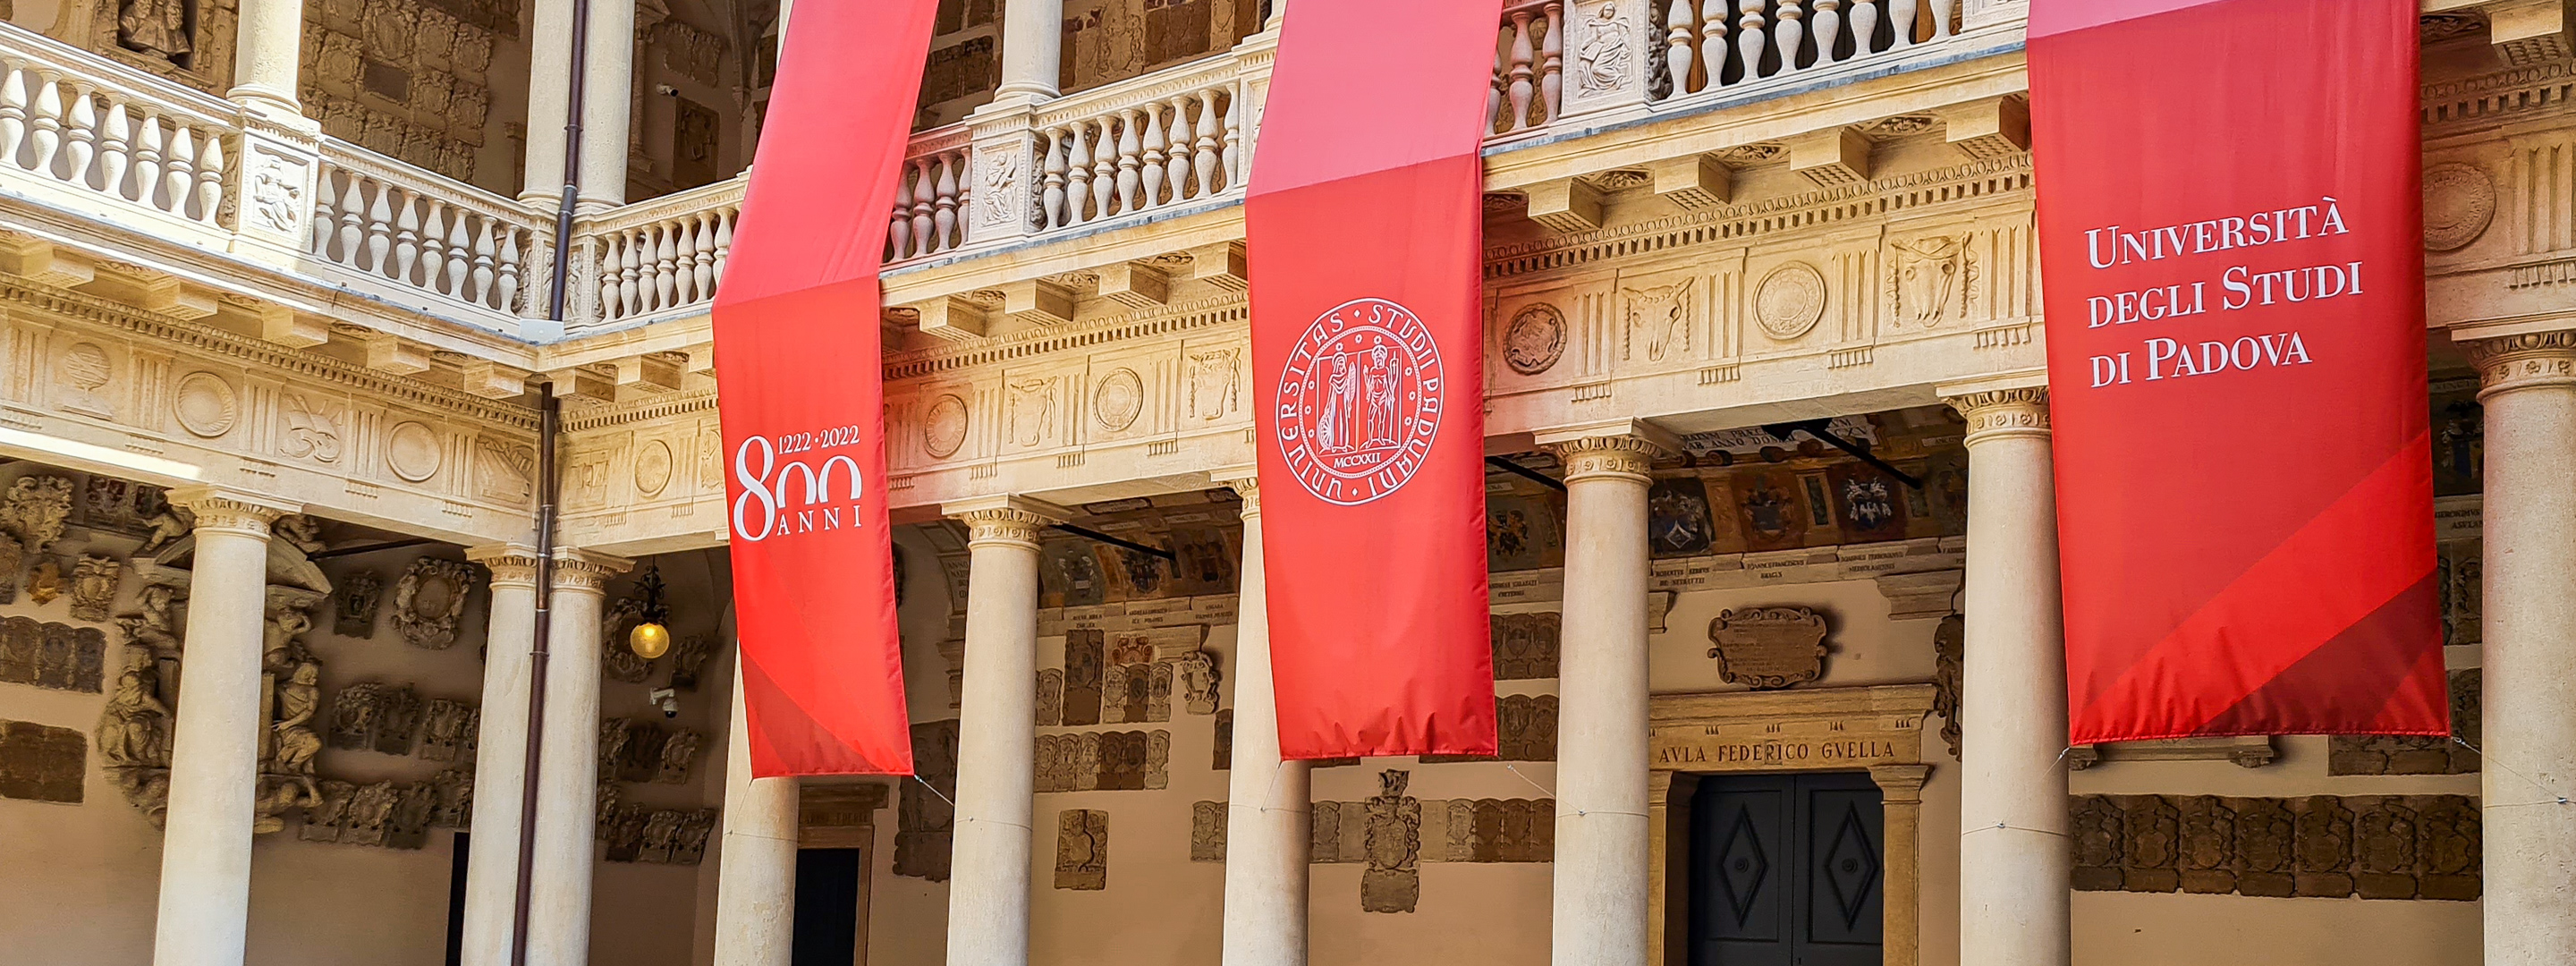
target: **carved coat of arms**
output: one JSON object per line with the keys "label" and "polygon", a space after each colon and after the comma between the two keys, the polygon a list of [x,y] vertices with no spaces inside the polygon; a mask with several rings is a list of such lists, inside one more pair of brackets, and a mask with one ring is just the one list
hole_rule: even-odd
{"label": "carved coat of arms", "polygon": [[1815,681],[1823,675],[1828,629],[1824,616],[1805,607],[1774,607],[1724,611],[1710,623],[1709,636],[1713,645],[1708,656],[1718,660],[1723,681],[1747,685],[1756,690],[1777,690]]}

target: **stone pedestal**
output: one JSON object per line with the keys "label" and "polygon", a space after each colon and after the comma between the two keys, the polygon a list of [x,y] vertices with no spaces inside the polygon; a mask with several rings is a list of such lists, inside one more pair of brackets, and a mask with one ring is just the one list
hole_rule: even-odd
{"label": "stone pedestal", "polygon": [[1970,491],[1964,602],[1961,889],[1961,962],[1997,966],[2066,966],[2070,961],[2070,846],[2065,751],[2068,721],[2051,445],[2046,389],[2040,376],[1997,385],[1944,388],[1946,400],[1967,418]]}
{"label": "stone pedestal", "polygon": [[1561,660],[1552,964],[1556,966],[1644,966],[1648,952],[1650,826],[1648,768],[1647,495],[1653,454],[1673,448],[1670,436],[1641,422],[1622,423],[1538,434],[1566,467],[1567,529]]}
{"label": "stone pedestal", "polygon": [[1001,497],[946,505],[946,512],[970,526],[970,567],[948,924],[947,963],[951,966],[1028,966],[1029,934],[1035,727],[1035,652],[1039,535],[1043,527],[1067,518],[1067,511],[1031,500]]}
{"label": "stone pedestal", "polygon": [[264,731],[268,723],[262,684],[269,524],[295,507],[231,491],[199,487],[171,491],[170,501],[195,513],[195,545],[188,595],[184,655],[174,730],[153,959],[154,966],[242,966],[246,953],[253,829]]}
{"label": "stone pedestal", "polygon": [[790,966],[792,957],[799,812],[799,779],[792,777],[754,778],[741,676],[737,672],[733,690],[716,916],[715,966]]}
{"label": "stone pedestal", "polygon": [[2483,734],[2486,766],[2481,772],[2484,837],[2484,961],[2491,966],[2537,966],[2567,962],[2576,952],[2576,808],[2561,801],[2576,784],[2576,488],[2576,350],[2576,332],[2561,331],[2465,342],[2481,376],[2485,428],[2484,497]]}
{"label": "stone pedestal", "polygon": [[460,957],[464,966],[509,966],[515,907],[529,701],[530,650],[533,644],[538,563],[534,549],[520,544],[469,548],[468,559],[490,570],[490,599],[475,768],[476,779]]}
{"label": "stone pedestal", "polygon": [[536,848],[531,867],[527,963],[531,966],[588,966],[595,840],[602,653],[601,621],[606,579],[629,568],[627,560],[572,550],[557,550],[551,603],[547,692],[538,774],[539,804],[535,819]]}
{"label": "stone pedestal", "polygon": [[1233,669],[1233,742],[1229,776],[1221,964],[1225,966],[1305,966],[1308,954],[1309,855],[1311,848],[1311,762],[1281,760],[1268,631],[1258,479],[1246,467],[1241,477],[1225,481],[1242,495],[1243,548],[1239,574],[1239,616]]}

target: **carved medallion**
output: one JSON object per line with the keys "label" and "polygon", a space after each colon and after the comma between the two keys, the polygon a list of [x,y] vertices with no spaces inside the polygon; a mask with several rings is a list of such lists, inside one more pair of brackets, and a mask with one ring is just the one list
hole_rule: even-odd
{"label": "carved medallion", "polygon": [[1547,303],[1535,303],[1520,310],[1507,327],[1502,338],[1505,361],[1513,371],[1523,375],[1535,376],[1547,372],[1560,360],[1565,346],[1565,322],[1559,309]]}
{"label": "carved medallion", "polygon": [[173,415],[182,428],[199,437],[214,438],[228,433],[238,422],[237,397],[232,387],[218,376],[200,371],[182,377],[176,384],[173,399]]}
{"label": "carved medallion", "polygon": [[2497,192],[2493,181],[2482,169],[2468,164],[2451,163],[2432,166],[2423,172],[2424,246],[2430,252],[2449,252],[2463,248],[2477,240],[2491,223],[2497,209]]}
{"label": "carved medallion", "polygon": [[952,394],[941,396],[930,405],[923,421],[924,445],[925,451],[934,458],[944,459],[954,455],[961,448],[966,436],[968,417],[966,405],[960,397]]}
{"label": "carved medallion", "polygon": [[1095,389],[1093,404],[1095,416],[1102,428],[1114,432],[1123,431],[1132,426],[1141,413],[1143,401],[1143,388],[1140,377],[1132,369],[1118,368],[1102,377]]}
{"label": "carved medallion", "polygon": [[112,364],[106,352],[96,344],[84,342],[73,345],[64,351],[60,361],[60,373],[65,382],[83,392],[93,392],[105,385],[111,378]]}
{"label": "carved medallion", "polygon": [[1778,341],[1789,341],[1807,335],[1822,318],[1826,304],[1826,285],[1824,277],[1814,266],[1803,262],[1792,262],[1773,269],[1757,286],[1754,303],[1756,321],[1767,335]]}
{"label": "carved medallion", "polygon": [[436,433],[423,423],[414,420],[395,425],[387,434],[385,448],[387,467],[398,477],[408,482],[419,483],[430,479],[441,468],[442,456]]}
{"label": "carved medallion", "polygon": [[1392,494],[1412,479],[1437,439],[1446,383],[1438,342],[1416,314],[1395,302],[1370,298],[1344,303],[1319,316],[1300,337],[1291,357],[1313,360],[1309,366],[1286,368],[1280,386],[1279,440],[1284,459],[1297,480],[1318,498],[1343,507],[1364,504]]}
{"label": "carved medallion", "polygon": [[1724,611],[1710,623],[1709,636],[1713,644],[1708,655],[1720,661],[1721,676],[1726,682],[1745,684],[1756,690],[1775,690],[1818,680],[1822,676],[1828,629],[1823,615],[1805,607],[1779,607]]}
{"label": "carved medallion", "polygon": [[475,580],[474,568],[465,563],[435,558],[421,558],[412,565],[397,584],[393,619],[396,627],[408,643],[424,649],[442,650],[454,645],[467,595]]}
{"label": "carved medallion", "polygon": [[674,467],[673,455],[668,444],[661,440],[648,440],[638,448],[633,469],[633,481],[639,493],[648,498],[660,495],[670,482]]}

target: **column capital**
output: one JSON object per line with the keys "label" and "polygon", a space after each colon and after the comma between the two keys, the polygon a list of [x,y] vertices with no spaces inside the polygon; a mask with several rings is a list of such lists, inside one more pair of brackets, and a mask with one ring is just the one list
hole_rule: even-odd
{"label": "column capital", "polygon": [[2576,330],[2556,330],[2477,338],[2460,337],[2458,342],[2478,370],[2481,383],[2480,398],[2517,390],[2553,387],[2576,387]]}
{"label": "column capital", "polygon": [[994,543],[1023,545],[1033,549],[1038,545],[1039,530],[1072,518],[1072,511],[1046,502],[1023,497],[1006,495],[970,499],[943,504],[942,513],[968,525],[970,529],[970,545]]}
{"label": "column capital", "polygon": [[1944,387],[1941,391],[1944,402],[1967,420],[1966,444],[1973,445],[1987,440],[2015,436],[2033,436],[2045,439],[2052,433],[2047,386],[2039,385],[1981,387]]}
{"label": "column capital", "polygon": [[186,509],[194,516],[196,531],[218,530],[238,532],[265,538],[270,532],[270,526],[280,517],[301,512],[302,505],[269,497],[216,486],[190,486],[171,490],[167,495],[168,502]]}
{"label": "column capital", "polygon": [[555,569],[555,585],[558,590],[595,593],[603,593],[608,579],[633,568],[633,561],[626,558],[573,548],[557,548],[554,553]]}
{"label": "column capital", "polygon": [[1654,458],[1683,451],[1677,435],[1642,420],[1626,419],[1606,422],[1536,431],[1535,440],[1565,465],[1567,484],[1594,478],[1626,478],[1642,483],[1651,481],[1649,475]]}
{"label": "column capital", "polygon": [[1238,516],[1246,519],[1258,517],[1261,511],[1259,478],[1257,465],[1248,464],[1218,469],[1210,472],[1211,481],[1232,490],[1241,497],[1243,504]]}
{"label": "column capital", "polygon": [[481,565],[490,572],[492,588],[506,587],[534,588],[537,583],[540,559],[533,547],[524,544],[509,543],[484,545],[467,548],[465,555],[468,561]]}

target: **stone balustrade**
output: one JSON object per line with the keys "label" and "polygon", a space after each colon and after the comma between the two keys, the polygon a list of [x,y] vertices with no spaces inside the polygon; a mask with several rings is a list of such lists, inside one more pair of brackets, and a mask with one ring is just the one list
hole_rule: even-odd
{"label": "stone balustrade", "polygon": [[1248,135],[1241,116],[1241,83],[1232,59],[1223,57],[1063,99],[1038,116],[1040,229],[1059,230],[1226,196],[1239,197],[1247,179]]}
{"label": "stone balustrade", "polygon": [[971,165],[973,158],[966,127],[956,125],[916,134],[900,175],[889,225],[887,262],[893,263],[945,253],[965,246],[968,240],[968,219],[959,213],[972,201]]}
{"label": "stone balustrade", "polygon": [[744,179],[736,178],[642,203],[620,207],[576,226],[588,284],[596,287],[575,302],[585,323],[612,324],[699,311],[711,304],[729,251],[744,195]]}
{"label": "stone balustrade", "polygon": [[220,219],[240,155],[236,106],[103,58],[88,55],[19,29],[0,29],[0,169],[13,181],[35,181],[47,188],[29,194],[96,214],[139,215],[138,224],[167,225],[167,217],[210,227]]}
{"label": "stone balustrade", "polygon": [[389,286],[397,295],[432,296],[448,309],[479,315],[516,316],[526,308],[527,276],[542,228],[537,216],[519,203],[337,141],[323,143],[308,252],[326,263]]}
{"label": "stone balustrade", "polygon": [[1658,3],[1655,41],[1664,51],[1651,87],[1656,100],[1667,101],[1747,86],[1859,61],[1878,60],[1953,36],[1957,0],[1666,0]]}

